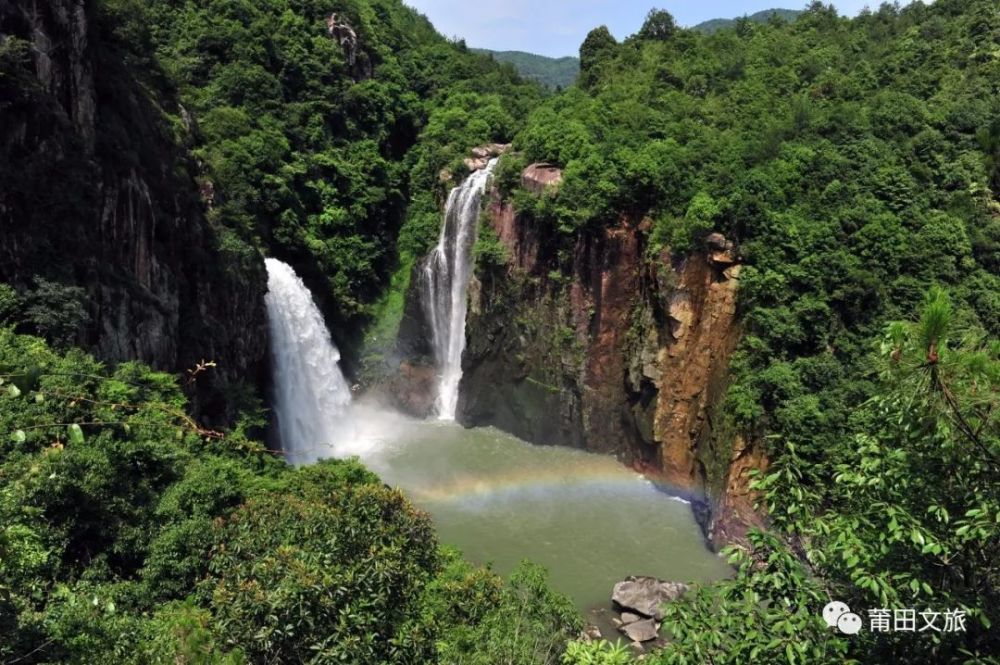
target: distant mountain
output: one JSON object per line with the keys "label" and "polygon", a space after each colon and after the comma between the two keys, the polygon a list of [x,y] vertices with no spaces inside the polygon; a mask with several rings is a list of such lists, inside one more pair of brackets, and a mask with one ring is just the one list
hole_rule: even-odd
{"label": "distant mountain", "polygon": [[[497,51],[473,48],[474,52],[489,55],[499,62],[512,64],[523,77],[536,81],[550,88],[566,88],[574,83],[579,73],[579,58],[572,57],[553,58],[520,51]],[[766,23],[774,14],[787,21],[793,21],[802,11],[776,8],[760,11],[748,16],[749,20],[759,23]],[[727,19],[719,18],[706,21],[696,25],[691,29],[710,35],[720,30],[733,27],[737,19]]]}
{"label": "distant mountain", "polygon": [[[793,21],[798,15],[802,13],[800,10],[780,9],[775,8],[761,11],[748,16],[749,20],[759,23],[764,23],[768,21],[772,15],[776,15],[786,21]],[[702,23],[695,25],[692,29],[702,32],[706,34],[711,34],[720,30],[733,27],[736,23],[736,19],[723,19],[719,18],[706,21]]]}
{"label": "distant mountain", "polygon": [[471,49],[475,52],[490,55],[498,62],[509,63],[513,65],[521,75],[528,79],[536,81],[550,88],[566,88],[574,83],[579,72],[579,60],[575,57],[552,58],[519,51],[493,51],[485,49]]}

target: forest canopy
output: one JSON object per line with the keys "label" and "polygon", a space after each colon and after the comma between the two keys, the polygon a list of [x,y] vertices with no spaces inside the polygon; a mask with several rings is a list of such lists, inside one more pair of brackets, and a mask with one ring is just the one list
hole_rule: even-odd
{"label": "forest canopy", "polygon": [[[272,255],[293,262],[312,288],[348,358],[360,356],[363,334],[391,339],[413,266],[435,240],[443,195],[465,174],[468,149],[489,142],[513,142],[498,170],[502,194],[553,243],[550,280],[567,283],[574,242],[600,237],[624,218],[642,224],[644,261],[683,260],[717,232],[732,242],[741,263],[737,311],[741,335],[716,429],[761,443],[771,464],[753,483],[769,523],[729,550],[733,578],[700,586],[664,610],[668,643],[643,663],[998,662],[1000,601],[1000,16],[994,0],[951,0],[879,7],[848,19],[819,1],[789,20],[777,15],[698,30],[681,28],[667,11],[652,10],[638,33],[620,41],[598,26],[581,43],[579,82],[554,94],[520,78],[513,68],[439,36],[426,19],[396,0],[206,0],[102,0],[94,10],[104,46],[119,53],[146,91],[168,91],[161,108],[178,146],[191,153],[206,214],[233,261]],[[291,469],[260,441],[266,415],[248,406],[224,433],[197,424],[178,379],[137,363],[104,364],[71,345],[86,314],[83,289],[38,278],[27,293],[0,285],[0,661],[24,663],[226,663],[259,662],[624,664],[635,660],[624,649],[578,640],[582,619],[530,564],[505,580],[437,543],[429,518],[353,459]],[[834,597],[854,607],[962,611],[965,632],[842,637],[828,629],[817,610]],[[0,40],[0,91],[27,98],[28,41]],[[537,193],[519,186],[520,168],[537,161],[561,169],[562,182]],[[492,236],[478,248],[483,259],[501,266],[504,250]]]}

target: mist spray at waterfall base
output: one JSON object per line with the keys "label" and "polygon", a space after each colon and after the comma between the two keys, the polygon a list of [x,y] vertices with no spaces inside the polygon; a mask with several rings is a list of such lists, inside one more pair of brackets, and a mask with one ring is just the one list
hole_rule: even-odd
{"label": "mist spray at waterfall base", "polygon": [[306,286],[288,265],[269,258],[267,306],[271,335],[274,382],[274,411],[285,455],[292,464],[305,464],[326,458],[358,457],[388,483],[402,488],[414,503],[431,514],[442,542],[459,547],[472,562],[491,563],[498,572],[507,574],[525,558],[547,567],[553,587],[573,598],[581,610],[607,606],[611,585],[630,574],[649,575],[680,581],[710,580],[727,574],[725,563],[707,550],[688,505],[670,499],[642,477],[610,458],[565,448],[531,445],[492,428],[466,429],[450,421],[417,421],[353,397],[339,365],[340,355]]}

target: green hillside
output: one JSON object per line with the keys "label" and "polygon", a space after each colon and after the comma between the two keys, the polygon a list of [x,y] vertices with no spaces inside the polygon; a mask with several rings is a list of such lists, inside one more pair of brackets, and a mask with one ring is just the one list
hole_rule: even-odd
{"label": "green hillside", "polygon": [[[767,23],[773,16],[787,21],[793,20],[803,12],[799,10],[781,9],[775,8],[760,11],[746,17],[749,20],[756,23]],[[730,28],[735,26],[738,19],[730,19],[716,18],[695,25],[692,29],[708,34],[712,34],[720,30]]]}
{"label": "green hillside", "polygon": [[579,59],[575,57],[552,58],[520,51],[493,51],[485,49],[469,49],[474,52],[489,55],[499,62],[512,64],[523,77],[540,83],[550,88],[565,88],[574,83],[579,72]]}

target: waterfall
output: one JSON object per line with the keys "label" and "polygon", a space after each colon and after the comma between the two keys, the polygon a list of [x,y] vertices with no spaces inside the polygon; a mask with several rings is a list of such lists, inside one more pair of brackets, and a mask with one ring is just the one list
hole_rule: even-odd
{"label": "waterfall", "polygon": [[467,310],[467,291],[471,273],[472,250],[475,241],[482,197],[489,179],[499,159],[492,159],[485,168],[472,173],[461,185],[452,189],[448,198],[438,244],[428,257],[424,265],[424,306],[431,329],[435,364],[438,372],[437,413],[442,420],[454,420],[458,399],[458,389],[462,374],[461,361],[465,345],[465,322]]}
{"label": "waterfall", "polygon": [[323,457],[323,450],[332,450],[339,438],[337,432],[338,416],[342,416],[351,401],[351,390],[339,367],[340,353],[333,343],[321,315],[305,285],[290,266],[275,259],[265,259],[268,276],[268,290],[265,300],[269,324],[274,380],[274,408],[283,449],[290,464],[301,463]]}

